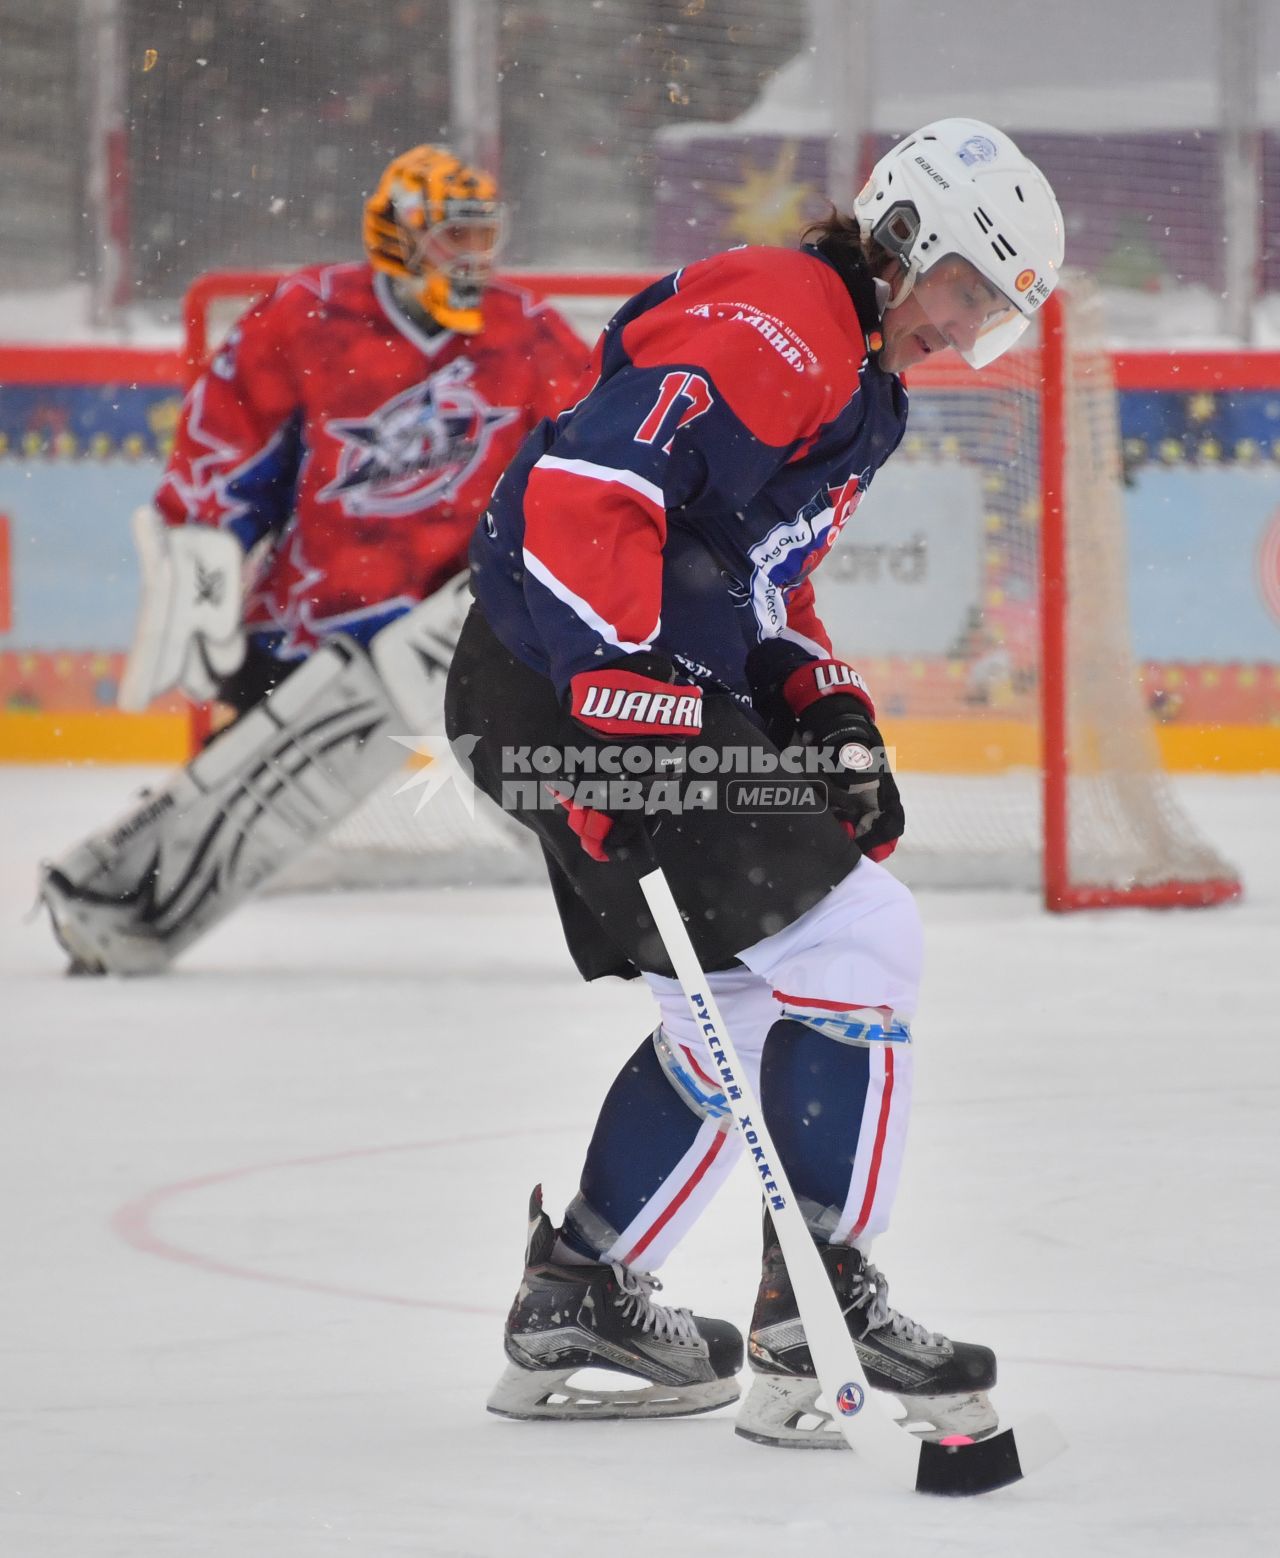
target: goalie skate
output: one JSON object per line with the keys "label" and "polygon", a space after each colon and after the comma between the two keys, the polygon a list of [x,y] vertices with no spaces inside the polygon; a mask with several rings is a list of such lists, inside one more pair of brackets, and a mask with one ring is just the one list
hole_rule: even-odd
{"label": "goalie skate", "polygon": [[[858,1251],[846,1246],[825,1246],[821,1253],[853,1336],[860,1361],[872,1388],[896,1396],[906,1410],[901,1426],[931,1442],[956,1434],[976,1440],[994,1433],[999,1422],[987,1394],[996,1381],[996,1356],[985,1346],[954,1341],[930,1331],[888,1305],[888,1282]],[[767,1240],[761,1281],[747,1347],[754,1379],[735,1426],[738,1434],[759,1443],[804,1448],[845,1448],[846,1441],[819,1400],[819,1389],[787,1271],[777,1242]]]}
{"label": "goalie skate", "polygon": [[[742,1362],[742,1337],[733,1325],[655,1303],[656,1278],[618,1264],[558,1264],[552,1260],[555,1232],[541,1205],[541,1186],[532,1195],[524,1277],[507,1320],[504,1342],[509,1364],[486,1402],[489,1411],[509,1418],[567,1420],[673,1417],[707,1412],[738,1399],[737,1372]],[[584,1369],[633,1378],[634,1385],[599,1389],[575,1383],[573,1377]]]}

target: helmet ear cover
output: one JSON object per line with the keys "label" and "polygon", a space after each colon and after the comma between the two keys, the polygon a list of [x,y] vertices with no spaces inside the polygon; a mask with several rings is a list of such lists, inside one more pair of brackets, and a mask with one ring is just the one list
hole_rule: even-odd
{"label": "helmet ear cover", "polygon": [[908,201],[896,201],[878,218],[871,230],[871,239],[885,253],[893,257],[903,268],[905,278],[886,303],[886,308],[893,309],[905,301],[912,291],[921,267],[918,256],[914,256],[914,250],[921,226],[919,214],[914,204]]}
{"label": "helmet ear cover", "polygon": [[921,225],[919,215],[914,205],[906,201],[899,201],[890,206],[876,221],[871,232],[871,237],[882,248],[904,264],[908,265]]}

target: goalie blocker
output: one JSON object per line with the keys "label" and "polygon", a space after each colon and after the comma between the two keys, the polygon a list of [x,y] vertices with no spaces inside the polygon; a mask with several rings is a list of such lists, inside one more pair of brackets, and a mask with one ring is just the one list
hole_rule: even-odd
{"label": "goalie blocker", "polygon": [[78,972],[128,974],[156,973],[343,819],[405,762],[396,734],[442,734],[444,678],[470,598],[464,574],[382,631],[366,651],[347,639],[335,636],[158,789],[144,792],[129,811],[41,870],[40,896],[50,911],[55,934]]}

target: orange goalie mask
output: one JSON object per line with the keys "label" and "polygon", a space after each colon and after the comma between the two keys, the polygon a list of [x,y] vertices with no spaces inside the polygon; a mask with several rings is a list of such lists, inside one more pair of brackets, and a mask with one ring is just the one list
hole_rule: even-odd
{"label": "orange goalie mask", "polygon": [[496,181],[491,175],[470,167],[443,148],[423,144],[398,156],[386,169],[365,207],[363,239],[372,266],[392,276],[422,283],[417,297],[426,311],[443,327],[467,334],[478,333],[483,327],[482,294],[504,234],[504,209],[498,199]]}

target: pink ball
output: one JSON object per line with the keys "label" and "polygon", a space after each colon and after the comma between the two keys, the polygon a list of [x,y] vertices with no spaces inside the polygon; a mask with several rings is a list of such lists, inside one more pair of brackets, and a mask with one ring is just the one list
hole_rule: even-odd
{"label": "pink ball", "polygon": [[974,1440],[969,1436],[962,1434],[953,1434],[941,1438],[938,1442],[941,1446],[948,1447],[960,1446],[973,1444]]}

